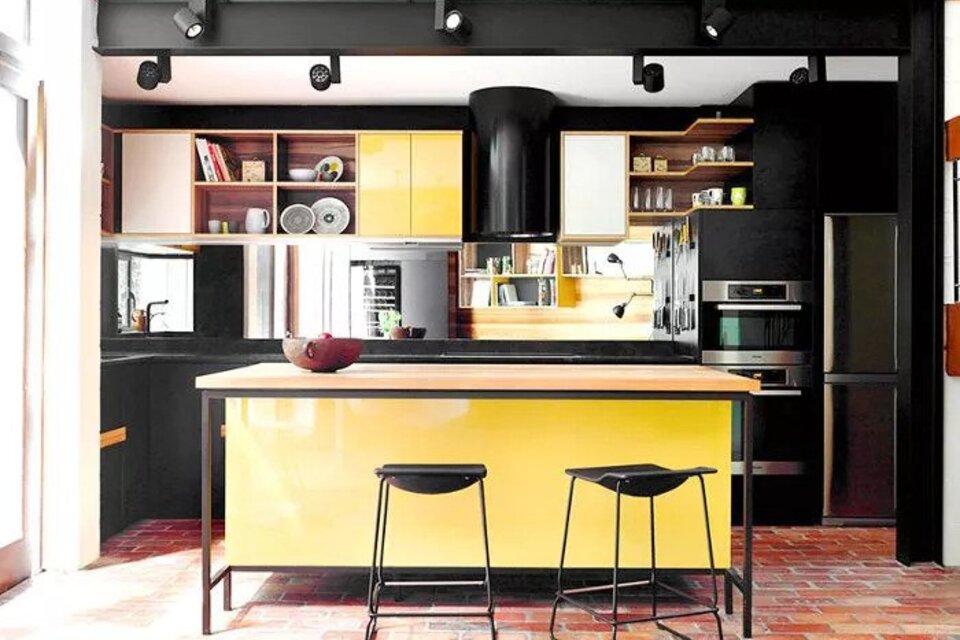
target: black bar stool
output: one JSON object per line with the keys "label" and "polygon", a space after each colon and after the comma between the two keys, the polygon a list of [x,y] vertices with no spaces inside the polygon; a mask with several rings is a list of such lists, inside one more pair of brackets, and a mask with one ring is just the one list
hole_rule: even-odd
{"label": "black bar stool", "polygon": [[[373,554],[368,592],[368,609],[369,619],[365,636],[369,640],[375,635],[378,618],[391,617],[484,617],[488,619],[492,638],[496,638],[491,580],[490,560],[484,485],[487,469],[483,464],[388,464],[374,470],[380,481]],[[460,491],[476,483],[479,489],[482,531],[485,557],[484,580],[438,580],[426,581],[404,580],[385,580],[383,576],[385,547],[390,487],[418,494],[444,494]],[[380,613],[380,598],[384,587],[485,587],[488,604],[485,611],[459,611],[428,613]]]}
{"label": "black bar stool", "polygon": [[[560,562],[557,580],[557,590],[550,621],[550,639],[556,640],[554,633],[557,611],[561,600],[587,612],[597,620],[611,625],[612,637],[616,640],[618,627],[643,622],[655,622],[657,627],[679,638],[686,637],[659,622],[664,620],[712,613],[717,623],[719,638],[723,638],[722,626],[718,610],[718,594],[704,476],[716,473],[716,469],[704,467],[680,470],[672,470],[652,464],[632,465],[569,469],[565,471],[571,478]],[[667,584],[658,583],[656,574],[654,498],[677,488],[691,477],[697,477],[700,483],[707,542],[710,571],[713,587],[712,602],[704,602]],[[577,479],[597,484],[616,493],[616,524],[613,575],[613,584],[563,590],[563,573],[575,483]],[[623,583],[619,581],[621,499],[622,495],[649,498],[651,563],[649,579]],[[648,585],[651,590],[651,616],[621,619],[618,614],[618,593],[621,588]],[[700,607],[680,613],[657,615],[657,589],[664,589],[685,600]],[[612,612],[608,615],[578,600],[574,596],[602,591],[612,591]]]}

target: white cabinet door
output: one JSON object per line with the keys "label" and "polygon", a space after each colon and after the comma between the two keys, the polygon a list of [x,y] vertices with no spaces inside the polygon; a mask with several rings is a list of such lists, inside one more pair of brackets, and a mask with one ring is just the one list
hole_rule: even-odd
{"label": "white cabinet door", "polygon": [[192,139],[189,133],[150,132],[146,133],[124,133],[122,143],[122,191],[121,228],[123,233],[176,233],[187,234],[192,232]]}
{"label": "white cabinet door", "polygon": [[562,155],[562,185],[561,240],[587,240],[612,241],[625,238],[627,234],[627,140],[624,134],[563,134]]}

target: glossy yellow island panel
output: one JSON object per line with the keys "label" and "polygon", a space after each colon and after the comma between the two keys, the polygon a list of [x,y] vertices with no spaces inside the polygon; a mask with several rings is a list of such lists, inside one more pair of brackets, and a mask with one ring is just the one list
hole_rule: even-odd
{"label": "glossy yellow island panel", "polygon": [[[226,461],[226,552],[229,565],[328,566],[364,566],[370,563],[378,482],[372,470],[383,463],[426,462],[479,462],[488,465],[487,495],[492,563],[498,567],[555,567],[558,561],[569,478],[562,472],[566,467],[651,462],[670,467],[713,466],[720,472],[706,478],[717,567],[730,566],[730,481],[731,403],[722,401],[480,399],[228,399],[227,400]],[[386,564],[406,566],[478,566],[482,563],[478,495],[475,486],[462,492],[437,497],[391,492]],[[698,483],[689,481],[678,490],[657,499],[658,567],[705,568],[708,562]],[[607,567],[612,563],[614,494],[597,486],[578,482],[568,555],[569,567]],[[627,566],[649,565],[647,500],[624,497],[622,562]]]}

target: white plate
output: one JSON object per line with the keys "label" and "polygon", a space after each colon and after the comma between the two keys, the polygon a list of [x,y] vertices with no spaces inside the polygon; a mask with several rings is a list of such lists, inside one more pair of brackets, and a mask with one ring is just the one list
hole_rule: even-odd
{"label": "white plate", "polygon": [[316,217],[314,211],[308,206],[301,204],[291,204],[283,210],[280,216],[279,221],[280,226],[286,233],[296,235],[308,233],[313,228],[316,221]]}
{"label": "white plate", "polygon": [[[336,182],[342,177],[344,170],[344,162],[340,157],[334,156],[328,156],[320,160],[315,167],[318,174],[317,179],[322,182]],[[332,179],[325,179],[324,174],[328,172],[333,174]]]}
{"label": "white plate", "polygon": [[315,216],[314,232],[318,234],[340,234],[346,229],[350,221],[350,212],[348,206],[338,198],[326,197],[315,201],[310,208]]}

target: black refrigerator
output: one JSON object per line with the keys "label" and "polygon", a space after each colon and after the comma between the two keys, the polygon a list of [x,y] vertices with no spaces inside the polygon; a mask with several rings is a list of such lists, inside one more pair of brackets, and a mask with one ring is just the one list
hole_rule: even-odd
{"label": "black refrigerator", "polygon": [[824,524],[885,524],[893,522],[895,515],[895,448],[897,376],[896,341],[896,320],[897,222],[894,214],[828,214],[824,221],[824,316],[823,337],[824,387],[823,391],[824,449]]}

